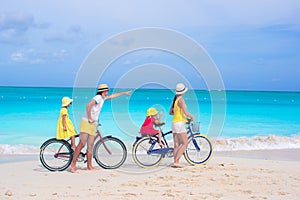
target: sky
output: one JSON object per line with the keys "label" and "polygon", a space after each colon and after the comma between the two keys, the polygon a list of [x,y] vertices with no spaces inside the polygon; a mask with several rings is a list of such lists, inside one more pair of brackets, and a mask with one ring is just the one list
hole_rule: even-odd
{"label": "sky", "polygon": [[[204,49],[217,68],[224,84],[224,88],[228,90],[296,91],[300,91],[300,0],[229,0],[225,1],[217,0],[174,0],[156,1],[144,0],[121,1],[81,0],[76,1],[66,0],[62,1],[54,0],[49,1],[31,0],[0,0],[0,86],[66,87],[73,87],[74,83],[82,65],[89,57],[92,51],[106,41],[118,35],[131,30],[153,27],[175,31],[193,40]],[[112,62],[104,77],[99,77],[99,81],[104,81],[114,86],[120,77],[132,69],[151,63],[160,64],[179,73],[196,88],[208,89],[203,77],[195,75],[190,64],[180,57],[169,52],[146,49],[120,56]],[[171,79],[173,77],[160,77]]]}

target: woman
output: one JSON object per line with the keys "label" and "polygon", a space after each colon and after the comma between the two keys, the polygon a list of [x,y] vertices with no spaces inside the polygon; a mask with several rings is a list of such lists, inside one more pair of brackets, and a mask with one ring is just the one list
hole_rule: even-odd
{"label": "woman", "polygon": [[81,151],[85,146],[87,143],[87,169],[90,170],[96,169],[92,166],[92,152],[94,144],[94,137],[97,129],[97,125],[99,120],[99,115],[100,113],[105,100],[109,100],[115,98],[125,95],[129,96],[132,93],[129,91],[125,92],[115,93],[111,95],[108,95],[109,87],[105,84],[99,84],[98,87],[97,94],[87,103],[86,108],[86,112],[82,119],[80,123],[80,140],[78,145],[74,153],[72,162],[70,168],[71,166],[71,172],[76,172],[76,161]]}
{"label": "woman", "polygon": [[174,163],[172,167],[179,168],[185,167],[178,162],[186,149],[188,142],[187,132],[186,127],[185,125],[187,121],[187,117],[188,117],[192,120],[194,120],[194,116],[188,112],[183,96],[188,90],[183,83],[178,83],[176,86],[176,94],[173,100],[173,102],[169,113],[174,116],[172,122],[172,128],[174,143]]}

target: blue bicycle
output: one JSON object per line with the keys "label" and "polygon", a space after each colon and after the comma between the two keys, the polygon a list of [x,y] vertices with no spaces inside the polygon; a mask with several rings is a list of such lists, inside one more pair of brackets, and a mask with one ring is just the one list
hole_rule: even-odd
{"label": "blue bicycle", "polygon": [[[165,133],[162,132],[162,142],[166,148],[162,148],[158,143],[158,136],[149,136],[137,137],[135,142],[134,142],[132,151],[133,159],[138,166],[145,168],[150,167],[158,166],[165,156],[169,157],[173,157],[173,147],[171,147],[166,139],[166,135],[172,134],[172,131]],[[203,164],[208,161],[212,154],[212,145],[209,139],[204,135],[199,132],[200,123],[193,123],[189,119],[187,123],[188,145],[185,152],[184,151],[184,156],[187,162],[192,165],[198,165]],[[164,123],[157,125],[160,129],[165,124]]]}

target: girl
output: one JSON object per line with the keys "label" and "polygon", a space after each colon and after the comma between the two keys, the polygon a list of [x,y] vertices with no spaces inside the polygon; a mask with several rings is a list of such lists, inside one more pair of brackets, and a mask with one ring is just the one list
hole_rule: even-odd
{"label": "girl", "polygon": [[164,148],[164,146],[161,141],[162,135],[161,131],[159,130],[154,129],[154,127],[152,126],[160,124],[161,122],[162,113],[160,113],[160,115],[158,119],[156,117],[158,113],[158,111],[154,108],[148,108],[146,118],[140,130],[140,132],[142,136],[151,135],[158,135],[158,142],[161,147]]}
{"label": "girl", "polygon": [[67,109],[71,104],[73,100],[68,97],[63,97],[62,100],[62,107],[60,111],[60,114],[57,125],[56,138],[56,139],[60,140],[71,137],[71,148],[75,151],[76,146],[75,145],[75,136],[76,132],[74,127],[69,117],[68,113],[68,109]]}

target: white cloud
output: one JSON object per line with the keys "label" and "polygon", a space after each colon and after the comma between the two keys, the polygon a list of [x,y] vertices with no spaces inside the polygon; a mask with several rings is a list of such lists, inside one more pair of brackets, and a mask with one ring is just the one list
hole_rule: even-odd
{"label": "white cloud", "polygon": [[56,51],[42,51],[34,49],[29,49],[25,50],[22,50],[14,52],[11,54],[10,59],[13,62],[23,63],[32,64],[42,64],[52,62],[62,61],[66,59],[66,58],[69,54],[68,53],[65,49],[61,49]]}
{"label": "white cloud", "polygon": [[12,53],[10,58],[11,58],[12,61],[17,62],[22,62],[26,61],[26,60],[25,56],[23,52],[15,52],[13,53]]}
{"label": "white cloud", "polygon": [[[111,35],[117,32],[139,27],[156,27],[169,28],[181,31],[188,32],[197,30],[202,35],[212,35],[222,32],[227,29],[236,29],[237,31],[245,27],[262,27],[280,24],[294,24],[294,28],[300,29],[299,13],[300,1],[296,0],[266,0],[262,1],[258,0],[242,0],[238,1],[232,0],[227,1],[213,0],[201,0],[176,1],[170,0],[153,2],[149,0],[143,1],[136,0],[132,1],[80,1],[75,3],[70,0],[63,1],[58,4],[52,1],[46,1],[40,4],[38,0],[33,0],[20,5],[23,14],[11,14],[4,18],[0,18],[0,29],[6,26],[14,27],[18,30],[27,30],[31,27],[46,28],[50,28],[42,37],[47,41],[68,42],[82,39],[88,35],[92,34]],[[15,7],[15,3],[20,4],[20,1],[12,0],[8,3],[4,4],[0,10],[13,12]],[[0,39],[15,38],[15,34],[8,38],[9,32],[0,34]],[[35,22],[36,18],[40,23]]]}
{"label": "white cloud", "polygon": [[58,51],[55,51],[53,54],[53,59],[58,60],[63,60],[69,55],[67,51],[68,50],[62,49]]}
{"label": "white cloud", "polygon": [[[38,64],[56,62],[54,66],[58,68],[62,66],[62,61],[73,62],[72,65],[80,65],[80,59],[84,59],[89,52],[103,41],[118,34],[123,31],[145,27],[158,27],[176,30],[190,37],[204,47],[220,67],[226,72],[230,72],[230,66],[239,66],[244,72],[249,64],[257,70],[271,66],[282,70],[287,63],[295,69],[299,64],[299,48],[300,11],[300,0],[251,0],[230,0],[226,1],[218,0],[170,0],[158,1],[146,0],[142,1],[138,0],[125,1],[107,0],[100,1],[96,0],[78,1],[65,0],[61,2],[33,0],[27,1],[11,0],[1,4],[0,10],[0,42],[4,47],[0,49],[1,61],[9,61]],[[125,58],[122,63],[128,66],[146,62],[152,59],[137,56],[138,60]],[[113,45],[117,45],[121,48],[125,48],[135,42],[131,37]],[[288,71],[280,74],[280,79],[284,73],[293,74],[297,73]],[[181,46],[174,41],[174,45]]]}
{"label": "white cloud", "polygon": [[0,30],[0,42],[5,43],[23,43],[25,40],[24,36],[19,34],[19,33],[15,32],[17,31],[13,29],[2,29],[4,30]]}
{"label": "white cloud", "polygon": [[42,24],[42,23],[39,24],[35,23],[34,15],[33,14],[29,14],[25,12],[14,12],[12,13],[0,14],[0,41],[4,43],[11,44],[23,44],[27,42],[28,42],[28,32],[32,29],[43,29],[47,27],[46,23]]}
{"label": "white cloud", "polygon": [[17,31],[18,32],[26,32],[29,28],[34,26],[34,19],[33,15],[29,14],[21,13],[15,13],[11,14],[4,14],[0,15],[0,30],[13,29]]}
{"label": "white cloud", "polygon": [[[248,26],[246,25],[262,26],[275,23],[294,23],[299,24],[299,12],[300,2],[297,0],[287,0],[283,2],[280,0],[250,0],[231,0],[227,1],[213,0],[208,0],[200,1],[196,0],[182,1],[167,0],[154,2],[149,0],[145,1],[134,1],[108,1],[85,1],[77,4],[72,1],[64,1],[65,7],[71,12],[70,14],[74,20],[83,26],[87,24],[90,28],[99,29],[103,28],[99,24],[111,27],[115,27],[160,26],[171,28],[209,26]],[[71,18],[64,19],[67,21]]]}
{"label": "white cloud", "polygon": [[44,40],[47,42],[72,42],[80,41],[84,39],[84,34],[80,26],[78,25],[74,25],[70,27],[67,30],[63,31],[62,30],[58,31],[54,30],[50,31],[44,35]]}
{"label": "white cloud", "polygon": [[[200,0],[177,1],[172,0],[158,1],[145,0],[145,1],[136,0],[130,1],[102,1],[92,0],[75,2],[71,0],[62,1],[58,3],[51,1],[44,1],[42,5],[38,0],[33,0],[20,5],[20,8],[28,13],[36,13],[35,17],[48,22],[57,27],[62,28],[62,24],[69,26],[74,23],[79,24],[83,27],[89,27],[89,29],[103,30],[108,28],[125,27],[150,26],[164,26],[170,28],[204,26],[218,26],[263,25],[267,23],[295,23],[299,24],[299,14],[300,1],[296,0],[263,0],[265,1],[257,0],[238,0],[240,1],[232,0],[225,1],[217,0]],[[4,4],[2,10],[14,10],[16,3],[21,4],[16,0],[11,0],[10,3]]]}
{"label": "white cloud", "polygon": [[14,14],[1,14],[0,17],[0,41],[5,42],[20,41],[20,37],[24,38],[23,37],[23,35],[27,32],[29,28],[33,26],[34,22],[33,16],[31,15],[26,15],[21,13],[18,13]]}

